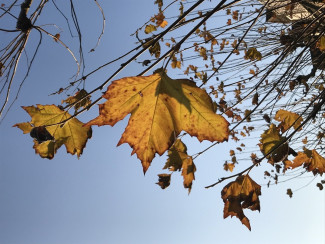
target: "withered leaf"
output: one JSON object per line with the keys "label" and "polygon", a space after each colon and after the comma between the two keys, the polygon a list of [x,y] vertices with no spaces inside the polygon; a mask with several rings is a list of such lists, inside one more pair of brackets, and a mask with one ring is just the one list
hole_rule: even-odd
{"label": "withered leaf", "polygon": [[316,186],[320,189],[318,190],[323,190],[323,185],[321,183],[317,183]]}
{"label": "withered leaf", "polygon": [[91,104],[90,96],[86,90],[82,89],[75,93],[75,95],[69,97],[61,102],[62,104],[65,103],[70,105],[75,104],[73,105],[75,110],[76,111],[77,111],[81,108],[85,108]]}
{"label": "withered leaf", "polygon": [[251,229],[249,220],[244,214],[243,209],[247,208],[254,211],[256,210],[260,211],[260,206],[259,197],[261,194],[261,186],[254,181],[247,175],[243,175],[238,177],[235,181],[231,182],[224,187],[221,193],[221,196],[225,204],[224,209],[224,218],[236,216],[250,231]]}
{"label": "withered leaf", "polygon": [[157,184],[163,189],[167,188],[170,184],[171,176],[171,174],[158,174],[158,176],[159,178],[157,183],[155,184]]}
{"label": "withered leaf", "polygon": [[192,182],[195,178],[194,174],[196,170],[192,157],[187,154],[187,148],[185,144],[179,139],[177,139],[168,151],[168,158],[166,163],[163,169],[168,169],[171,171],[178,171],[182,170],[182,175],[184,180],[183,182],[184,188],[188,188],[190,193],[192,185]]}
{"label": "withered leaf", "polygon": [[293,194],[292,190],[289,188],[288,187],[286,195],[287,194],[291,199],[293,195]]}

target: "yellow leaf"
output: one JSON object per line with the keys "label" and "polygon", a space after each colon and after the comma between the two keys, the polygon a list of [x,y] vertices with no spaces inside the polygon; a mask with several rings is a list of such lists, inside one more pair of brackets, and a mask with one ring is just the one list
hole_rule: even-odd
{"label": "yellow leaf", "polygon": [[273,150],[274,150],[271,154],[266,157],[271,160],[270,163],[277,162],[279,162],[283,160],[287,157],[289,151],[289,147],[287,143],[283,143],[286,137],[282,137],[279,133],[278,129],[277,128],[274,124],[271,124],[268,130],[267,130],[261,135],[261,139],[260,140],[261,144],[259,144],[260,148],[260,149],[264,155],[270,154],[269,153]]}
{"label": "yellow leaf", "polygon": [[148,34],[152,32],[157,30],[156,26],[151,24],[147,25],[146,25],[145,29],[145,33]]}
{"label": "yellow leaf", "polygon": [[231,182],[224,187],[221,193],[221,196],[225,204],[224,209],[224,218],[236,216],[250,231],[251,229],[249,220],[244,214],[243,209],[247,208],[254,211],[256,210],[260,211],[259,195],[261,195],[261,186],[254,182],[248,175],[242,176],[237,177],[236,181]]}
{"label": "yellow leaf", "polygon": [[299,115],[295,113],[280,109],[276,114],[275,116],[275,120],[279,121],[282,128],[281,127],[282,132],[284,132],[290,128],[292,125],[294,129],[297,129],[299,127],[303,120],[301,116],[300,118]]}
{"label": "yellow leaf", "polygon": [[29,133],[30,133],[33,128],[34,128],[30,123],[26,122],[27,123],[20,123],[13,125],[16,127],[17,127],[22,130],[24,134]]}
{"label": "yellow leaf", "polygon": [[87,123],[87,125],[113,125],[131,113],[128,125],[125,130],[118,144],[127,143],[133,148],[132,154],[136,153],[142,164],[145,173],[156,153],[162,155],[173,143],[182,130],[186,131],[189,135],[197,137],[199,141],[205,140],[222,142],[228,139],[229,131],[228,127],[229,123],[221,116],[214,113],[213,108],[213,104],[206,91],[197,87],[193,81],[184,79],[178,80],[174,80],[168,77],[164,71],[160,70],[154,74],[144,77],[128,77],[113,81],[103,96],[107,101],[103,104],[99,105],[100,115],[96,118]]}
{"label": "yellow leaf", "polygon": [[195,164],[193,162],[192,157],[188,157],[183,161],[182,168],[182,175],[184,180],[183,182],[184,188],[188,188],[188,193],[190,193],[192,187],[192,183],[195,178],[194,174],[196,170]]}
{"label": "yellow leaf", "polygon": [[[37,107],[32,106],[22,107],[31,117],[31,123],[18,123],[13,126],[20,128],[25,133],[29,133],[35,138],[34,143],[34,150],[42,157],[52,159],[58,148],[59,148],[64,144],[69,154],[75,154],[79,157],[82,153],[88,139],[91,138],[92,131],[90,127],[86,126],[76,118],[71,119],[62,125],[47,126],[45,131],[44,126],[59,123],[71,117],[70,114],[54,105],[37,105]],[[32,133],[37,127],[41,131],[48,133],[52,139],[39,140],[41,139],[32,135]]]}

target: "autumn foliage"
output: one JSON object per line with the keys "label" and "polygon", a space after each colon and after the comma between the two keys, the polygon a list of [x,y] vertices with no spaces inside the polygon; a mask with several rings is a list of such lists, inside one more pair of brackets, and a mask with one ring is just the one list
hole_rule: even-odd
{"label": "autumn foliage", "polygon": [[[194,1],[192,6],[186,10],[182,1],[176,1],[164,8],[163,0],[155,0],[159,12],[153,15],[131,35],[137,39],[138,46],[131,51],[70,83],[53,94],[58,95],[75,87],[74,94],[63,99],[60,105],[22,106],[32,119],[28,122],[18,123],[13,125],[32,137],[34,151],[43,158],[52,159],[63,144],[69,154],[80,156],[92,134],[92,126],[114,125],[129,115],[128,123],[117,145],[127,143],[142,164],[143,172],[147,171],[156,155],[168,154],[164,167],[165,173],[158,174],[157,185],[164,189],[170,187],[173,172],[180,172],[184,188],[191,192],[198,163],[195,156],[189,154],[181,133],[197,138],[199,142],[206,140],[212,145],[195,155],[200,155],[217,144],[232,140],[235,146],[229,151],[230,159],[219,165],[232,176],[221,178],[209,188],[229,179],[233,180],[224,186],[221,192],[221,198],[224,203],[224,218],[236,216],[250,231],[250,222],[243,211],[260,211],[261,186],[248,175],[257,166],[268,164],[274,168],[271,173],[265,170],[264,176],[277,184],[279,175],[298,169],[321,177],[325,171],[325,162],[322,144],[325,137],[322,127],[325,115],[322,109],[325,102],[325,92],[323,74],[325,67],[325,36],[323,24],[325,20],[319,3],[312,3],[318,14],[305,16],[302,22],[296,15],[299,11],[310,8],[303,3],[286,2],[284,7],[277,2],[259,1],[259,8],[246,8],[235,1],[233,6],[241,6],[242,10],[233,9],[223,1],[212,3],[212,9],[199,11],[192,16],[193,12],[203,1]],[[138,52],[120,66],[107,80],[91,91],[86,91],[84,84],[89,76],[108,65],[128,56],[131,52]],[[33,28],[50,36],[55,44],[60,44],[72,53],[70,49],[62,42],[60,33],[52,34],[38,26],[32,26],[30,21],[26,28],[17,28],[24,42]],[[11,51],[0,63],[0,76],[13,77],[6,67],[16,69],[17,65],[9,64],[10,56],[18,57],[25,48]],[[115,76],[134,61],[141,65],[141,74],[114,80]],[[99,115],[84,124],[76,117],[89,110],[103,98],[105,103],[99,104]],[[247,157],[245,139],[256,137],[254,152]],[[177,3],[179,15],[174,18],[168,15],[167,8]],[[247,167],[240,172],[236,171],[240,155],[244,155],[240,160],[245,160]],[[166,72],[172,77],[183,68],[182,79],[171,79]],[[108,85],[107,89],[92,102],[92,96]],[[159,68],[150,75],[143,75],[159,64]],[[192,26],[184,32],[177,33],[185,26]],[[286,193],[292,198],[294,192],[289,188]],[[147,56],[140,62],[140,55],[147,52]],[[212,16],[218,17],[219,21],[210,22]],[[324,181],[316,185],[322,191]],[[80,70],[78,61],[78,65],[77,78]]]}

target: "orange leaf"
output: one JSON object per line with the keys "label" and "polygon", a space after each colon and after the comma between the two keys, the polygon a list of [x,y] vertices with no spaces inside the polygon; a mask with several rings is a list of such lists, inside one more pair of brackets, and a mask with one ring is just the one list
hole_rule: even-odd
{"label": "orange leaf", "polygon": [[293,161],[294,162],[292,162],[288,160],[287,159],[284,163],[285,165],[285,169],[289,169],[287,168],[293,169],[301,166],[305,163],[309,163],[310,162],[310,158],[304,153],[302,152],[298,152],[298,154]]}
{"label": "orange leaf", "polygon": [[325,171],[325,160],[321,155],[320,156],[314,148],[312,151],[312,157],[309,164],[306,165],[306,167],[308,171],[312,171],[314,174],[315,176],[317,173],[320,174],[322,177],[322,175]]}
{"label": "orange leaf", "polygon": [[275,116],[275,120],[281,122],[282,130],[282,132],[288,130],[292,125],[294,129],[297,129],[299,127],[303,120],[301,116],[300,118],[299,115],[295,113],[281,109],[279,110],[278,110]]}
{"label": "orange leaf", "polygon": [[298,154],[293,161],[294,162],[286,161],[285,163],[285,167],[286,169],[290,168],[293,169],[299,167],[303,165],[309,172],[313,172],[315,176],[317,174],[318,174],[322,175],[325,171],[325,159],[320,155],[319,155],[315,149],[311,150],[305,149],[305,152],[298,152]]}

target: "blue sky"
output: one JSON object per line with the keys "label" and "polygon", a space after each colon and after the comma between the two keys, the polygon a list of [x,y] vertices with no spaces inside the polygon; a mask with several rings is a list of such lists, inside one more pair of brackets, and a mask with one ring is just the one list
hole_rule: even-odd
{"label": "blue sky", "polygon": [[[161,173],[166,157],[157,157],[144,177],[141,165],[136,156],[130,156],[131,150],[127,144],[115,147],[127,123],[126,118],[115,126],[93,127],[93,138],[88,143],[80,159],[66,154],[65,149],[61,148],[53,160],[41,159],[32,149],[32,138],[11,126],[16,123],[29,121],[29,115],[19,107],[40,104],[59,104],[64,97],[47,96],[68,83],[75,70],[74,62],[67,52],[49,37],[43,36],[43,43],[30,75],[17,102],[0,126],[0,244],[102,244],[106,243],[123,244],[160,244],[164,243],[175,244],[256,243],[303,244],[307,243],[320,244],[325,243],[325,233],[324,193],[315,186],[319,179],[295,193],[291,200],[286,194],[286,188],[298,189],[309,183],[312,177],[298,179],[267,188],[263,175],[264,170],[272,168],[267,165],[257,168],[252,174],[252,178],[262,185],[261,212],[245,211],[251,222],[252,232],[248,231],[237,218],[223,220],[223,203],[219,193],[226,183],[207,190],[203,187],[215,182],[221,175],[230,175],[222,170],[223,158],[228,155],[229,147],[225,144],[221,144],[201,156],[195,161],[197,168],[196,178],[190,195],[183,189],[181,176],[174,174],[170,188],[163,191],[156,184],[157,174]],[[101,2],[107,21],[105,34],[96,52],[87,53],[95,45],[97,37],[101,30],[101,21],[98,10],[92,2],[80,1],[77,6],[80,16],[80,24],[83,31],[87,71],[115,58],[134,47],[135,38],[129,36],[157,11],[152,0],[137,1],[124,0]],[[63,28],[61,39],[77,50],[69,41],[69,33],[63,18],[59,18],[50,2],[39,23],[54,23]],[[95,87],[108,77],[118,65],[99,72],[87,81],[87,89]],[[210,144],[206,142],[200,143],[194,138],[186,137],[189,153],[196,153]],[[85,122],[97,116],[98,111],[95,106],[89,113],[81,115],[79,119]],[[140,71],[136,66],[132,67],[118,77],[137,75]],[[38,33],[34,32],[30,41],[34,46],[38,38]],[[48,26],[47,30],[58,33],[53,27]],[[1,32],[0,40],[8,37]],[[19,69],[16,80],[22,77]]]}

